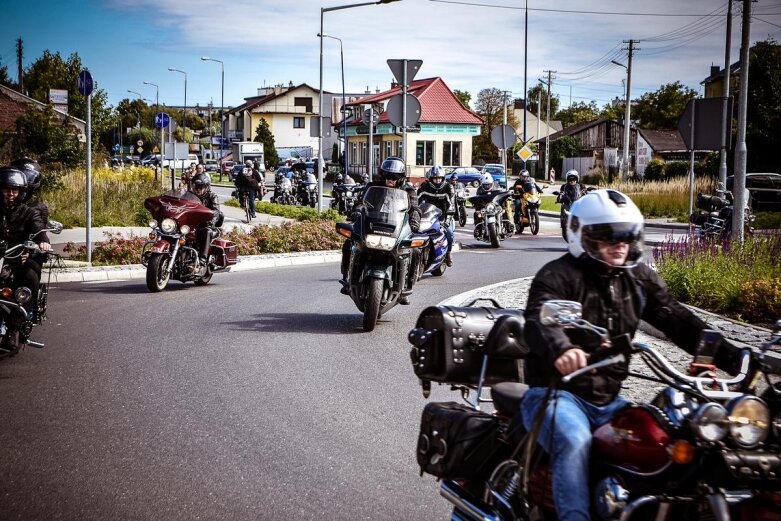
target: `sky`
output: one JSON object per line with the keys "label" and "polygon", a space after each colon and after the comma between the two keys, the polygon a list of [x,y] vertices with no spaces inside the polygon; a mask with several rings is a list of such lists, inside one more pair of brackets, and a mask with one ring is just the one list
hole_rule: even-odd
{"label": "sky", "polygon": [[[514,98],[524,97],[524,61],[528,88],[554,70],[552,88],[564,108],[571,103],[596,101],[599,107],[625,94],[626,69],[610,61],[627,64],[626,40],[638,40],[632,63],[632,99],[676,81],[702,93],[700,82],[710,74],[710,65],[724,66],[728,0],[559,0],[555,2],[539,0],[399,0],[392,3],[337,9],[322,13],[324,33],[341,39],[343,45],[345,88],[349,94],[388,89],[393,77],[386,63],[387,59],[418,59],[424,62],[416,78],[441,77],[451,89],[470,92],[473,103],[482,88],[499,88]],[[3,0],[3,27],[0,43],[0,62],[16,80],[16,39],[22,37],[25,68],[45,51],[58,52],[65,58],[76,51],[111,104],[140,95],[154,104],[157,89],[142,82],[158,84],[160,103],[182,106],[185,94],[184,74],[167,71],[172,67],[187,72],[187,106],[221,105],[221,63],[200,60],[203,55],[223,61],[225,74],[224,105],[237,106],[264,86],[305,83],[317,89],[319,82],[319,66],[321,9],[364,3],[359,0],[233,0],[222,2],[200,0]],[[781,0],[757,0],[752,7],[751,43],[772,37],[781,41]],[[340,42],[330,38],[323,38],[323,89],[341,94]],[[735,2],[730,62],[739,60],[742,2]],[[524,9],[528,6],[528,43],[525,57]]]}

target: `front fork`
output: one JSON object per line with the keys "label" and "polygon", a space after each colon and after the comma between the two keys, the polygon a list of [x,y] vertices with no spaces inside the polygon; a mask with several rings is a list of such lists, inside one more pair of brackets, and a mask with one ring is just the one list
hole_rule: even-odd
{"label": "front fork", "polygon": [[180,247],[180,242],[177,240],[175,243],[174,248],[170,256],[171,258],[167,267],[167,272],[169,275],[172,273],[177,257]]}

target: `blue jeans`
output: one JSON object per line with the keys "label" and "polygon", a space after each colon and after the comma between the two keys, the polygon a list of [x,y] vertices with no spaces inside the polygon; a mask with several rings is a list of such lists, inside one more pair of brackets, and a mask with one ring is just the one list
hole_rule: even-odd
{"label": "blue jeans", "polygon": [[[547,406],[537,442],[543,447],[550,458],[553,475],[552,491],[558,517],[561,521],[590,520],[589,511],[590,498],[589,483],[589,458],[593,431],[610,420],[619,410],[627,406],[628,402],[620,396],[607,405],[597,406],[567,391],[553,391]],[[525,428],[530,430],[547,390],[541,387],[533,387],[528,390],[522,399],[521,412]]]}
{"label": "blue jeans", "polygon": [[255,203],[257,191],[252,189],[247,189],[246,191],[248,195],[247,200],[247,204],[249,205],[250,215],[252,218],[256,217],[256,207]]}
{"label": "blue jeans", "polygon": [[445,226],[445,220],[441,224],[448,244],[447,249],[447,253],[451,252],[454,240],[455,221],[451,217],[449,226]]}

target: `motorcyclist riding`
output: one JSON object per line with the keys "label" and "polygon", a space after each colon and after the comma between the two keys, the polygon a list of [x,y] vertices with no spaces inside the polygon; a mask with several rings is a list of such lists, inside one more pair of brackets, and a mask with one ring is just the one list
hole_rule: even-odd
{"label": "motorcyclist riding", "polygon": [[452,255],[451,253],[454,240],[454,232],[455,224],[452,217],[454,213],[455,193],[453,185],[449,183],[445,183],[445,177],[444,170],[439,166],[434,166],[426,174],[427,181],[420,186],[417,193],[419,202],[428,202],[441,210],[440,220],[444,223],[444,229],[448,244],[446,262],[447,266],[452,266]]}
{"label": "motorcyclist riding", "polygon": [[[559,520],[589,520],[589,497],[588,466],[592,432],[612,418],[617,411],[629,403],[619,395],[621,383],[628,375],[628,362],[617,364],[560,385],[550,394],[549,386],[561,377],[589,364],[587,356],[598,352],[601,346],[597,338],[582,330],[550,328],[541,324],[540,311],[544,302],[553,299],[573,300],[583,304],[583,318],[593,324],[606,328],[612,337],[626,333],[633,336],[641,319],[660,329],[675,343],[690,353],[694,353],[701,331],[708,326],[673,298],[656,272],[640,261],[643,250],[643,216],[628,196],[610,189],[591,192],[573,204],[569,218],[568,253],[542,267],[533,280],[526,306],[524,335],[530,350],[525,367],[526,381],[531,387],[524,396],[521,409],[524,426],[531,430],[535,421],[542,421],[537,440],[550,456],[553,473],[553,497]],[[734,369],[731,350],[721,349],[721,359],[716,360],[718,367]],[[537,413],[544,403],[546,409],[541,416]]]}
{"label": "motorcyclist riding", "polygon": [[48,220],[49,212],[48,206],[39,198],[39,193],[42,181],[42,175],[40,165],[35,161],[29,158],[24,157],[16,160],[9,165],[16,168],[24,173],[27,179],[27,187],[23,202],[29,207],[39,212],[43,223],[46,224]]}
{"label": "motorcyclist riding", "polygon": [[[4,225],[0,227],[0,241],[5,242],[5,247],[9,248],[25,242],[32,234],[41,251],[46,252],[52,249],[44,229],[46,224],[42,219],[40,212],[21,202],[26,198],[27,184],[27,176],[20,170],[13,167],[0,168],[0,219]],[[33,303],[37,298],[42,265],[26,252],[18,257],[5,260],[14,272],[14,284],[16,288],[24,286],[31,290]],[[5,352],[13,352],[19,349],[19,322],[8,322],[8,330],[0,349]]]}
{"label": "motorcyclist riding", "polygon": [[[406,165],[402,159],[397,157],[387,157],[379,167],[378,181],[369,182],[366,186],[379,186],[404,190],[407,194],[409,201],[409,224],[412,231],[417,233],[421,220],[421,214],[418,204],[418,198],[414,187],[407,185]],[[340,281],[342,285],[341,293],[349,296],[349,285],[347,277],[349,268],[352,243],[351,239],[346,239],[342,248],[341,273],[343,277]],[[413,270],[407,270],[406,290],[411,293],[415,278]],[[351,213],[349,220],[355,221],[360,214],[362,203],[358,202]],[[404,295],[399,299],[399,303],[405,305],[409,303],[408,297]]]}
{"label": "motorcyclist riding", "polygon": [[525,185],[530,182],[534,183],[535,188],[538,193],[542,193],[542,189],[531,177],[528,170],[521,170],[519,178],[515,182],[512,187],[514,200],[514,211],[515,215],[520,215],[522,212],[522,203]]}
{"label": "motorcyclist riding", "polygon": [[202,263],[207,263],[209,251],[211,243],[211,239],[219,233],[218,228],[222,226],[224,218],[219,206],[218,196],[211,191],[211,180],[209,175],[205,173],[195,174],[191,182],[191,192],[196,195],[203,205],[212,210],[214,216],[211,221],[195,229],[196,237],[196,248],[199,253],[199,258]]}
{"label": "motorcyclist riding", "polygon": [[263,179],[258,171],[254,167],[252,160],[246,159],[242,172],[236,176],[235,184],[239,192],[244,192],[248,194],[246,203],[249,207],[250,218],[256,218],[256,209],[255,200],[258,194],[261,200],[265,193],[265,187]]}
{"label": "motorcyclist riding", "polygon": [[483,195],[492,191],[496,189],[493,177],[488,173],[482,174],[480,185],[477,190],[475,195]]}
{"label": "motorcyclist riding", "polygon": [[580,198],[586,192],[586,187],[579,183],[579,173],[575,170],[569,170],[565,175],[566,183],[561,187],[560,194],[557,198],[557,203],[566,203],[571,204]]}

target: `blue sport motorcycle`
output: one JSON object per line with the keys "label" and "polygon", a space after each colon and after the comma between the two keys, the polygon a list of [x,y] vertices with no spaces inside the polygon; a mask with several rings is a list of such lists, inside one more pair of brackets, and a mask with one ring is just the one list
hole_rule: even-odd
{"label": "blue sport motorcycle", "polygon": [[[440,220],[442,211],[431,203],[423,202],[420,207],[422,213],[419,233],[427,235],[429,240],[427,245],[415,252],[414,256],[417,260],[417,281],[421,278],[423,274],[430,273],[434,276],[442,276],[447,268],[446,259],[448,246],[447,239],[443,226],[448,225]],[[452,217],[448,217],[447,224]]]}

